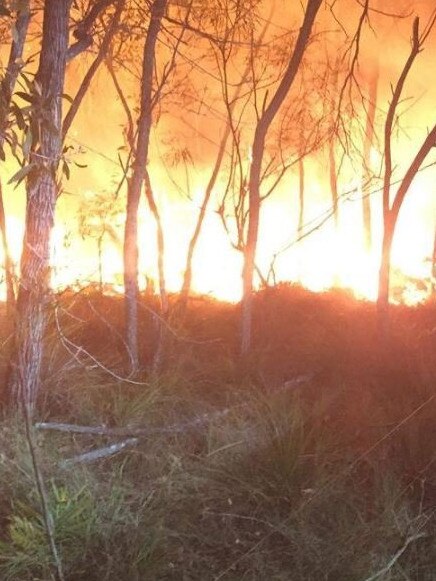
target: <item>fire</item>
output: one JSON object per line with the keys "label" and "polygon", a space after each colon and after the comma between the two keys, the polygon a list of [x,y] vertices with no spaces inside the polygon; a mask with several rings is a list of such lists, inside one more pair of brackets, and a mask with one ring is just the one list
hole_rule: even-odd
{"label": "fire", "polygon": [[[278,252],[290,240],[295,242],[295,211],[290,207],[285,212],[283,198],[264,206],[257,263],[264,277],[271,282],[290,281],[297,282],[314,291],[322,291],[337,286],[349,289],[359,298],[371,300],[376,299],[381,239],[381,212],[374,215],[373,250],[369,253],[363,248],[359,217],[359,208],[355,201],[340,207],[339,231],[335,231],[333,221],[329,221],[305,239],[292,245],[283,253]],[[81,239],[70,220],[58,220],[52,235],[52,286],[58,289],[98,282],[101,273],[102,281],[117,291],[122,293],[122,255],[123,215],[122,211],[113,218],[119,240],[104,238],[100,265],[96,240],[91,237]],[[242,254],[233,248],[216,213],[211,209],[206,216],[194,261],[192,288],[193,293],[212,295],[218,299],[237,302],[241,297]],[[412,305],[426,299],[429,290],[424,282],[430,279],[431,228],[424,229],[417,215],[427,206],[415,204],[415,211],[405,211],[399,226],[393,250],[392,265],[394,286],[402,287],[402,291],[394,293],[393,299]],[[166,240],[165,268],[167,289],[171,292],[178,292],[182,284],[187,248],[197,213],[169,204],[163,207],[162,216]],[[141,212],[139,241],[141,285],[145,289],[146,276],[154,281],[157,290],[155,226],[152,216],[143,205]],[[18,265],[22,247],[23,223],[17,216],[9,216],[7,225],[11,258]],[[310,210],[314,216],[321,215],[325,206],[319,204]],[[197,190],[194,198],[196,202],[201,202],[202,192]],[[0,290],[4,300],[5,292],[3,283]],[[411,196],[417,197],[420,192],[412,191]]]}

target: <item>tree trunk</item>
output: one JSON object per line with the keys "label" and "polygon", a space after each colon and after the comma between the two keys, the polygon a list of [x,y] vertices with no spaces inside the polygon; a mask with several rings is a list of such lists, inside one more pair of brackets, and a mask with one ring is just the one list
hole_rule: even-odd
{"label": "tree trunk", "polygon": [[107,56],[111,43],[119,25],[121,17],[125,4],[125,0],[118,0],[112,19],[105,33],[96,57],[89,68],[84,77],[67,113],[64,118],[62,131],[64,140],[65,139],[78,112],[84,98],[87,93],[96,74],[100,66]]}
{"label": "tree trunk", "polygon": [[323,0],[308,0],[304,20],[299,32],[289,64],[277,89],[270,102],[263,112],[255,131],[252,149],[252,160],[249,179],[249,204],[248,227],[246,244],[244,249],[243,284],[242,315],[241,320],[241,355],[247,354],[251,346],[251,340],[253,289],[253,278],[258,235],[261,199],[260,192],[262,166],[266,139],[269,128],[276,116],[290,90],[301,63],[312,29],[316,16]]}
{"label": "tree trunk", "polygon": [[99,283],[99,292],[102,296],[103,294],[103,237],[104,233],[103,235],[99,236],[97,240],[98,252],[98,263]]}
{"label": "tree trunk", "polygon": [[436,232],[435,230],[433,249],[432,259],[431,272],[431,286],[430,291],[432,297],[435,293],[436,289]]}
{"label": "tree trunk", "polygon": [[0,182],[0,226],[1,236],[4,258],[5,282],[6,286],[6,301],[8,315],[12,313],[15,306],[14,270],[12,260],[10,255],[7,237],[6,217],[5,213],[3,197],[3,191],[1,181]]}
{"label": "tree trunk", "polygon": [[138,210],[141,193],[145,177],[148,158],[149,142],[152,120],[152,96],[154,67],[157,38],[168,0],[155,0],[151,6],[150,22],[144,46],[141,88],[141,102],[136,147],[132,175],[128,182],[127,203],[124,242],[124,273],[126,342],[129,350],[132,363],[132,373],[139,368],[138,328],[138,307],[137,302],[139,297],[138,278]]}
{"label": "tree trunk", "polygon": [[338,270],[338,263],[336,259],[338,250],[339,232],[339,205],[338,182],[338,174],[334,144],[334,140],[332,137],[329,141],[329,176],[330,190],[332,205],[332,211],[334,223],[334,234],[333,232],[334,248],[333,275],[333,286],[336,287],[340,286],[340,276]]}
{"label": "tree trunk", "polygon": [[153,358],[152,368],[154,373],[158,373],[161,368],[164,356],[166,341],[166,321],[168,317],[169,309],[168,295],[166,291],[165,268],[165,240],[162,222],[158,208],[154,196],[148,171],[146,169],[145,178],[145,193],[151,211],[155,220],[157,232],[157,259],[159,286],[160,302],[160,316],[155,316],[155,323],[157,331],[157,338]]}
{"label": "tree trunk", "polygon": [[[9,108],[18,76],[22,66],[21,62],[26,38],[30,21],[30,17],[29,2],[24,0],[18,8],[16,18],[14,23],[15,33],[13,37],[6,70],[0,86],[0,149],[3,149],[7,129]],[[0,227],[4,258],[5,277],[7,296],[7,308],[9,313],[13,310],[15,303],[14,272],[13,264],[10,255],[7,236],[6,218],[4,204],[2,183],[0,181]]]}
{"label": "tree trunk", "polygon": [[332,210],[334,221],[335,235],[337,236],[339,229],[339,219],[338,204],[339,200],[338,189],[338,180],[336,159],[335,155],[334,140],[330,138],[329,143],[329,177],[330,189],[332,204]]}
{"label": "tree trunk", "polygon": [[401,208],[407,193],[415,177],[428,154],[436,145],[436,124],[425,139],[403,178],[395,196],[391,208],[389,206],[390,183],[385,182],[384,199],[383,226],[383,238],[381,262],[379,276],[379,286],[377,304],[378,308],[380,328],[383,335],[387,335],[389,320],[388,314],[389,306],[389,290],[392,244],[396,226]]}
{"label": "tree trunk", "polygon": [[396,221],[392,213],[393,212],[389,212],[384,221],[384,227],[381,258],[379,274],[379,287],[378,292],[377,307],[380,333],[382,338],[386,338],[389,331],[389,302],[390,280],[390,275],[391,253]]}
{"label": "tree trunk", "polygon": [[[379,69],[378,64],[373,72],[369,82],[369,99],[365,131],[364,154],[363,181],[363,186],[368,187],[371,181],[371,149],[374,143],[375,129],[375,120],[377,99],[379,75]],[[366,252],[370,253],[372,249],[372,229],[371,206],[371,199],[367,192],[363,191],[362,198],[363,239]]]}
{"label": "tree trunk", "polygon": [[40,376],[43,351],[43,338],[46,325],[50,277],[50,236],[53,229],[55,205],[58,192],[56,172],[61,152],[62,97],[63,93],[68,42],[68,23],[71,0],[46,0],[44,8],[43,34],[39,68],[36,77],[41,88],[42,115],[34,120],[40,127],[40,141],[38,149],[33,151],[31,158],[34,166],[27,180],[26,224],[21,261],[21,277],[18,291],[14,365],[10,388],[11,400],[14,406],[24,404],[28,412],[32,412],[35,406],[40,385]]}
{"label": "tree trunk", "polygon": [[305,202],[305,171],[304,160],[303,155],[300,155],[298,162],[299,188],[299,214],[298,219],[297,236],[299,241],[303,235],[304,224]]}

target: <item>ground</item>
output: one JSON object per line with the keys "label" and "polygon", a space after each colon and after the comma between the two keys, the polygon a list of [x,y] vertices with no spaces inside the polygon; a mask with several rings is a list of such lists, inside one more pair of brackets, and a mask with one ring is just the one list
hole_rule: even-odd
{"label": "ground", "polygon": [[[141,346],[144,356],[142,373],[127,382],[122,327],[123,304],[120,297],[102,297],[95,292],[58,296],[46,341],[45,371],[37,421],[149,430],[118,454],[90,463],[64,461],[122,440],[126,437],[67,433],[36,429],[37,446],[65,574],[67,581],[118,580],[280,580],[307,581],[432,580],[436,578],[435,512],[436,504],[436,358],[436,303],[391,309],[392,334],[387,342],[377,332],[375,306],[338,291],[317,295],[291,285],[260,291],[255,299],[254,346],[250,357],[242,361],[238,354],[239,307],[199,297],[191,302],[185,317],[174,315],[168,327],[165,361],[158,374],[148,372],[156,335],[150,311],[153,302],[144,298],[141,311]],[[0,426],[0,579],[11,580],[51,579],[51,560],[22,422],[5,411]],[[7,366],[9,342],[4,334],[2,356],[3,378]]]}

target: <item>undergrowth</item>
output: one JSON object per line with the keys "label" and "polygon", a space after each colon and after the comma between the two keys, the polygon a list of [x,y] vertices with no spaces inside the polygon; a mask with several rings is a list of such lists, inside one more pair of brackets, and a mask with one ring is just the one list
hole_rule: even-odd
{"label": "undergrowth", "polygon": [[[57,543],[67,580],[253,581],[257,580],[326,581],[429,581],[435,578],[436,455],[434,448],[436,400],[435,305],[392,309],[393,334],[389,350],[383,350],[378,339],[373,305],[357,302],[341,292],[317,296],[297,288],[282,287],[256,296],[255,345],[250,361],[240,361],[237,353],[238,307],[205,300],[194,301],[184,320],[175,321],[163,368],[158,375],[147,375],[152,319],[143,319],[144,372],[123,382],[122,304],[116,297],[65,297],[47,337],[44,385],[39,407],[39,421],[147,430],[137,443],[118,454],[92,463],[64,461],[119,441],[121,437],[36,430],[38,453],[47,488]],[[0,579],[7,581],[50,580],[53,569],[24,432],[19,420],[5,415],[0,425]],[[1,364],[8,364],[6,349]]]}

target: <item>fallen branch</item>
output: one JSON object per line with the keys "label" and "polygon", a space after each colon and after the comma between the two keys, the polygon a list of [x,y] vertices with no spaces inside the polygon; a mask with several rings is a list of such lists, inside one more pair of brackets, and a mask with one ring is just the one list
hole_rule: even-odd
{"label": "fallen branch", "polygon": [[[87,434],[99,436],[118,437],[133,437],[138,438],[156,434],[171,434],[184,432],[189,430],[202,428],[211,422],[219,418],[227,416],[232,411],[238,409],[243,409],[248,407],[248,402],[244,402],[233,407],[228,407],[212,413],[205,413],[187,421],[169,425],[165,427],[120,427],[94,426],[87,426],[74,424],[53,422],[44,422],[36,423],[34,427],[37,429],[79,434]],[[275,394],[295,389],[301,385],[310,382],[313,378],[315,374],[308,374],[295,377],[287,381],[278,389],[274,390]]]}
{"label": "fallen branch", "polygon": [[139,438],[131,438],[121,442],[115,443],[108,446],[77,455],[59,463],[60,468],[67,468],[74,464],[83,463],[90,463],[100,459],[112,456],[120,452],[128,447],[137,445],[139,442]]}
{"label": "fallen branch", "polygon": [[193,429],[201,428],[213,420],[226,415],[231,411],[228,407],[213,414],[204,414],[189,421],[177,424],[172,424],[166,427],[154,428],[141,427],[137,428],[122,427],[120,428],[111,428],[104,426],[87,426],[72,424],[49,422],[36,423],[34,428],[45,430],[57,431],[69,433],[87,434],[116,437],[144,437],[153,434],[167,434],[178,433]]}
{"label": "fallen branch", "polygon": [[419,533],[407,538],[403,545],[393,556],[386,565],[379,571],[369,577],[364,580],[366,581],[375,581],[389,572],[411,543],[421,538],[427,536],[423,533]]}

